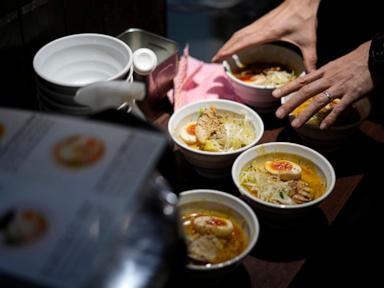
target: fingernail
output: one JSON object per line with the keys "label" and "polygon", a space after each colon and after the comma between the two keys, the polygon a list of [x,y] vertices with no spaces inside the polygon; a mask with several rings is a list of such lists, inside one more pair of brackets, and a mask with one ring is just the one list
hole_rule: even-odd
{"label": "fingernail", "polygon": [[276,90],[272,91],[272,95],[275,97],[278,97],[280,95],[281,91],[280,89],[274,89]]}
{"label": "fingernail", "polygon": [[300,123],[298,119],[296,118],[291,122],[291,126],[295,128],[297,128],[298,127]]}
{"label": "fingernail", "polygon": [[320,125],[320,129],[323,130],[327,128],[328,128],[329,125],[326,123],[321,123]]}
{"label": "fingernail", "polygon": [[276,111],[275,115],[279,118],[283,118],[284,117],[284,113],[283,109],[280,109],[280,108]]}

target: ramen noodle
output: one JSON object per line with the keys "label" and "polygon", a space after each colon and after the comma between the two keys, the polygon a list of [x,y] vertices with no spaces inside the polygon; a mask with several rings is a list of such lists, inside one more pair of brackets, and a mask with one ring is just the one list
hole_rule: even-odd
{"label": "ramen noodle", "polygon": [[218,110],[213,106],[208,108],[204,108],[200,110],[196,121],[192,121],[182,126],[179,130],[179,138],[192,149],[213,152],[224,152],[237,150],[250,144],[256,138],[255,130],[246,114],[239,114],[228,111]]}
{"label": "ramen noodle", "polygon": [[103,141],[94,137],[76,134],[68,137],[58,143],[54,147],[54,157],[58,162],[64,166],[74,168],[79,168],[91,165],[101,159],[105,152],[105,146]]}
{"label": "ramen noodle", "polygon": [[248,244],[248,239],[237,220],[221,212],[203,209],[185,209],[182,213],[182,222],[188,250],[188,254],[191,264],[201,265],[222,263],[231,259],[239,255],[244,251]]}
{"label": "ramen noodle", "polygon": [[275,204],[292,205],[299,204],[312,201],[324,194],[326,185],[324,176],[319,172],[311,161],[300,156],[286,153],[270,153],[258,157],[249,163],[241,170],[240,177],[240,183],[247,191],[261,200]]}
{"label": "ramen noodle", "polygon": [[261,64],[259,63],[250,65],[238,72],[231,72],[235,77],[244,82],[251,84],[278,87],[283,85],[296,78],[297,76],[294,71],[291,71],[279,65],[265,64]]}

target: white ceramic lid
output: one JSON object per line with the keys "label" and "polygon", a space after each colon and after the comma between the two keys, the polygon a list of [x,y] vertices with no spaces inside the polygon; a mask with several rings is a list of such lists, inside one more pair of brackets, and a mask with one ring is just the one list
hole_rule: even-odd
{"label": "white ceramic lid", "polygon": [[138,48],[133,54],[133,59],[134,71],[138,74],[143,75],[147,75],[152,71],[153,71],[157,64],[157,57],[155,53],[151,50],[147,48]]}

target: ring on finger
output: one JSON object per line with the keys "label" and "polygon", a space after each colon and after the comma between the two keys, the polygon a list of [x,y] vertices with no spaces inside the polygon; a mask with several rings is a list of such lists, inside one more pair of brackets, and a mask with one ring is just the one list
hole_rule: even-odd
{"label": "ring on finger", "polygon": [[331,94],[327,91],[323,91],[322,94],[322,95],[326,96],[329,102],[332,102],[333,98]]}

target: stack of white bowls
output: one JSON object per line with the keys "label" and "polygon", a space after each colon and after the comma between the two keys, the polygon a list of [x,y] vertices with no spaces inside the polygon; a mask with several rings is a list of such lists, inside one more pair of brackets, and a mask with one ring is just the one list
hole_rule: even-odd
{"label": "stack of white bowls", "polygon": [[91,108],[77,103],[74,98],[78,89],[94,82],[127,79],[127,81],[132,81],[132,52],[129,46],[121,40],[111,36],[100,34],[76,34],[54,40],[41,48],[34,57],[33,62],[33,66],[36,76],[36,80],[37,94],[41,110],[76,115],[86,115],[91,113]]}

